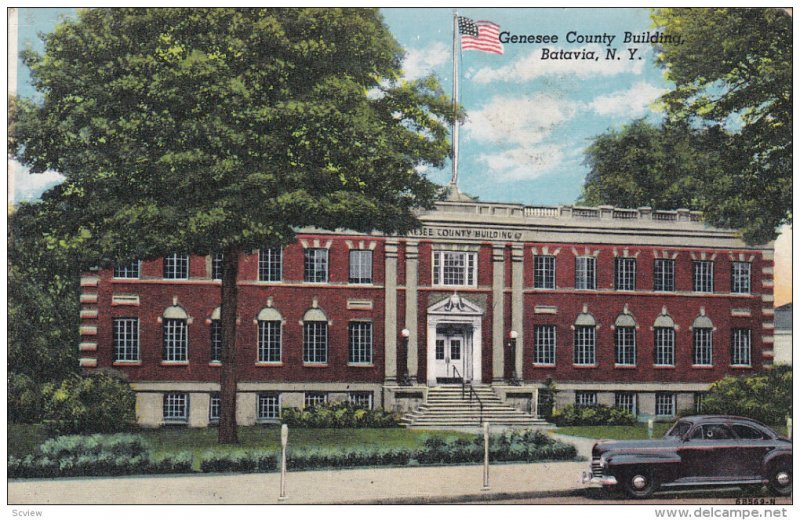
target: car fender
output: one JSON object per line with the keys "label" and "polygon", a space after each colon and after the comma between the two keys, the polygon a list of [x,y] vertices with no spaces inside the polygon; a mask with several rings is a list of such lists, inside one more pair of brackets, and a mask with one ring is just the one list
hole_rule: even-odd
{"label": "car fender", "polygon": [[774,464],[783,460],[787,460],[791,466],[792,460],[792,452],[791,448],[777,448],[777,449],[770,451],[764,458],[762,466],[763,473],[764,475],[768,474],[769,468]]}
{"label": "car fender", "polygon": [[620,466],[662,464],[679,464],[681,460],[677,453],[670,452],[668,453],[620,453],[607,455],[606,459],[608,466],[612,468]]}

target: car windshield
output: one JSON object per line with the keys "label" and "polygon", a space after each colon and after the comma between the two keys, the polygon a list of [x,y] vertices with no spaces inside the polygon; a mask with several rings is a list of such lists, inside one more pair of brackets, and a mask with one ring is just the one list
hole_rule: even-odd
{"label": "car windshield", "polygon": [[691,427],[691,423],[687,421],[679,421],[666,433],[665,437],[681,437],[687,433]]}

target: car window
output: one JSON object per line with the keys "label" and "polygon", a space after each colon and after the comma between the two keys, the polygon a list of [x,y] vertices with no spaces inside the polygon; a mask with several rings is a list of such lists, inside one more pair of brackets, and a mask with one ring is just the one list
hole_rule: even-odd
{"label": "car window", "polygon": [[691,423],[686,421],[679,421],[667,432],[666,437],[682,436],[687,433],[691,426]]}
{"label": "car window", "polygon": [[749,426],[741,424],[734,424],[732,428],[739,438],[744,439],[767,439],[766,435],[761,431]]}
{"label": "car window", "polygon": [[735,438],[732,432],[725,424],[705,424],[697,427],[692,433],[691,438],[695,439],[712,440],[729,439]]}

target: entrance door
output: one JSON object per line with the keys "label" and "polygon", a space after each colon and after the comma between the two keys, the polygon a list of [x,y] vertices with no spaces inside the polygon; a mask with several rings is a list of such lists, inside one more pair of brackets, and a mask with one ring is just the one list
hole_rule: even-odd
{"label": "entrance door", "polygon": [[465,338],[463,331],[457,331],[449,330],[442,332],[437,332],[435,351],[435,363],[434,370],[436,379],[464,379],[465,375],[465,361],[466,357]]}

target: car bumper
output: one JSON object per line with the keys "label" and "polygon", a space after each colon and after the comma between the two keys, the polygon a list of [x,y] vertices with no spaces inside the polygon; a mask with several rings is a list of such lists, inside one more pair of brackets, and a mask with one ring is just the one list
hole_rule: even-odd
{"label": "car bumper", "polygon": [[584,485],[593,485],[612,486],[617,485],[618,482],[614,476],[608,476],[606,475],[598,477],[593,475],[590,471],[583,471],[581,477],[581,483]]}

